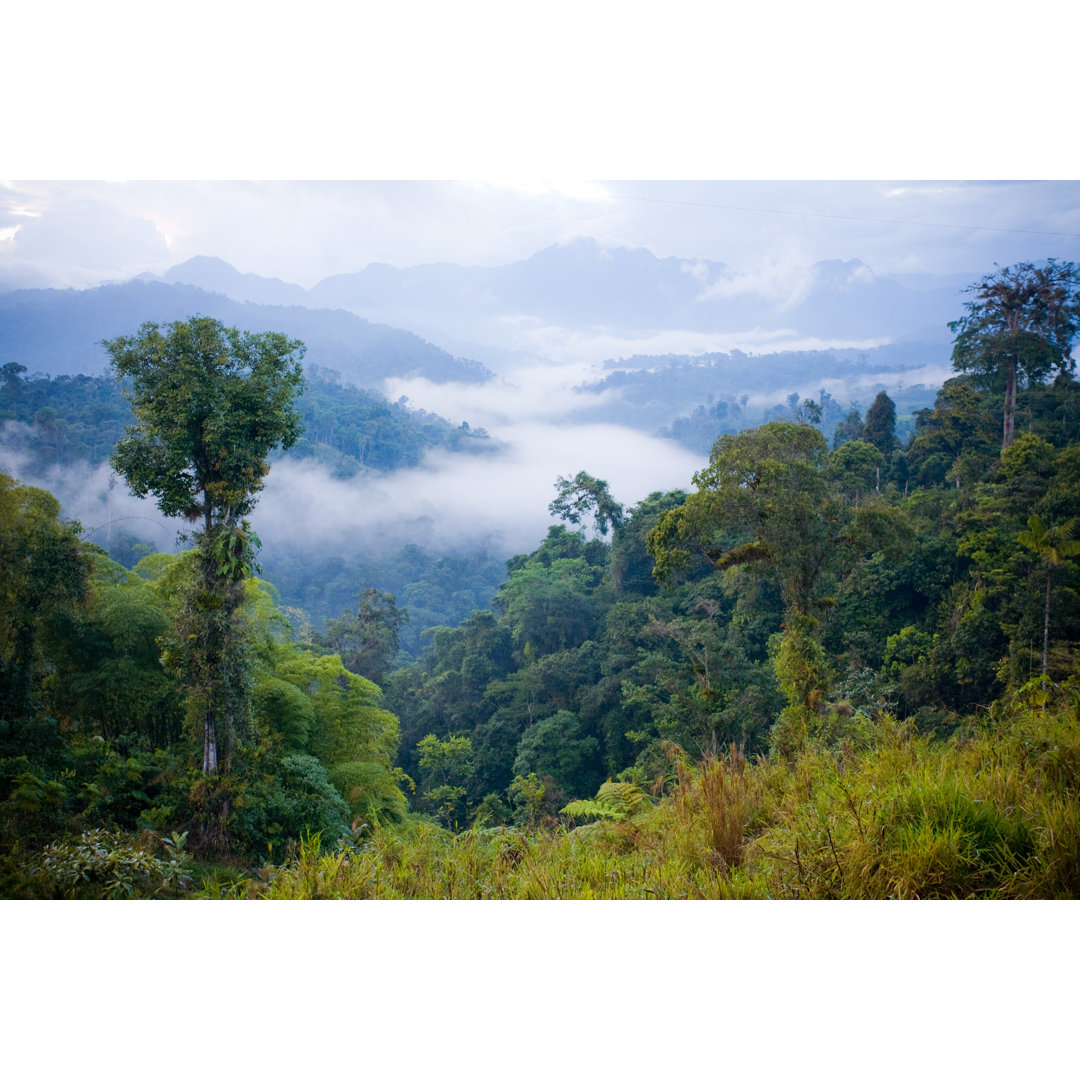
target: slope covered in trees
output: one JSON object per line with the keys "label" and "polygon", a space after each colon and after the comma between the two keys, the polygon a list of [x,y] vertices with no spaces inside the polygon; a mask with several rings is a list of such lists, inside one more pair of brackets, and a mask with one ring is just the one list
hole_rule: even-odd
{"label": "slope covered in trees", "polygon": [[[288,452],[294,459],[307,459],[324,464],[334,477],[350,477],[369,469],[382,472],[417,464],[426,450],[436,448],[457,452],[486,452],[497,447],[482,428],[452,425],[435,414],[408,408],[404,402],[391,403],[378,393],[343,384],[338,374],[315,367],[308,369],[306,385],[297,405],[304,430]],[[84,375],[32,378],[22,364],[10,363],[0,369],[0,447],[25,453],[42,474],[50,466],[69,467],[83,460],[95,465],[106,460],[133,418],[121,382],[109,375]]]}
{"label": "slope covered in trees", "polygon": [[[436,630],[416,661],[392,668],[404,628],[398,597],[374,584],[318,633],[298,633],[284,620],[268,585],[246,577],[236,610],[247,641],[250,713],[231,768],[215,781],[197,769],[202,743],[182,662],[186,597],[199,578],[198,553],[152,556],[126,572],[64,525],[49,494],[4,480],[0,678],[6,717],[0,733],[0,824],[12,854],[3,864],[8,895],[93,895],[188,889],[205,895],[758,897],[1077,896],[1080,892],[1080,671],[1076,644],[1080,636],[1080,391],[1065,347],[1045,377],[1015,380],[1013,439],[1002,447],[1003,384],[998,370],[972,370],[958,347],[955,376],[915,418],[912,438],[897,438],[895,404],[880,394],[866,414],[837,418],[831,441],[820,430],[820,402],[803,402],[791,417],[721,437],[687,491],[656,492],[626,508],[603,480],[583,472],[556,480],[551,512],[562,519],[533,552],[513,558],[489,606]],[[184,860],[183,832],[199,858],[236,859],[229,882]],[[72,879],[72,867],[94,864],[86,879]]]}

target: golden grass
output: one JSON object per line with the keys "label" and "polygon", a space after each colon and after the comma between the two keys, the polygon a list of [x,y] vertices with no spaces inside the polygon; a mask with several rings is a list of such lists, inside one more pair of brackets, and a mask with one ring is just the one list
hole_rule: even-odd
{"label": "golden grass", "polygon": [[425,821],[377,831],[356,849],[324,854],[316,839],[302,843],[298,858],[286,866],[264,868],[262,879],[233,888],[233,895],[273,898],[437,899],[1020,898],[1080,897],[1080,725],[1074,711],[1026,710],[974,728],[948,743],[934,742],[886,715],[859,731],[857,740],[833,739],[831,746],[809,744],[795,761],[747,761],[736,749],[693,766],[676,757],[674,787],[652,809],[629,820],[597,822],[583,827],[530,830],[477,828],[456,835]]}

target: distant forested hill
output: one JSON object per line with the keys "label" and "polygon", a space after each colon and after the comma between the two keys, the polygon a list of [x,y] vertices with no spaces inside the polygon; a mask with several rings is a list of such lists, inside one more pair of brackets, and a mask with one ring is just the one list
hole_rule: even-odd
{"label": "distant forested hill", "polygon": [[31,372],[56,376],[103,373],[109,359],[99,343],[104,339],[135,332],[141,323],[178,321],[199,313],[254,333],[270,329],[304,341],[307,346],[306,363],[339,372],[344,380],[365,387],[377,387],[386,377],[417,375],[436,381],[484,382],[492,375],[483,365],[465,358],[456,358],[412,333],[375,323],[345,311],[242,303],[189,285],[136,281],[84,290],[22,290],[0,295],[0,365],[19,362]]}
{"label": "distant forested hill", "polygon": [[[287,456],[312,459],[326,466],[335,477],[347,478],[368,470],[383,472],[418,464],[427,449],[438,448],[456,452],[492,452],[498,448],[483,429],[453,425],[437,415],[390,402],[377,393],[342,384],[334,375],[316,368],[309,372],[307,387],[298,404],[305,432]],[[52,466],[69,466],[82,460],[94,465],[104,462],[133,418],[119,383],[110,375],[64,375],[54,378],[28,378],[11,362],[0,368],[0,447],[26,453],[36,473]]]}
{"label": "distant forested hill", "polygon": [[[762,413],[761,398],[775,400],[782,393],[819,397],[819,387],[830,387],[838,409],[865,408],[879,391],[887,390],[902,415],[932,405],[940,381],[929,377],[938,366],[943,374],[947,352],[938,345],[915,343],[899,343],[871,349],[835,349],[754,354],[738,351],[697,355],[636,356],[607,362],[605,377],[577,387],[580,394],[597,396],[598,404],[587,411],[589,419],[624,425],[678,439],[693,448],[707,453],[717,436],[777,417],[771,408]],[[711,412],[718,401],[729,406],[703,436],[687,435],[700,427],[694,410]],[[838,416],[827,418],[822,430],[830,437],[834,424]],[[894,389],[900,379],[911,382],[901,390]]]}

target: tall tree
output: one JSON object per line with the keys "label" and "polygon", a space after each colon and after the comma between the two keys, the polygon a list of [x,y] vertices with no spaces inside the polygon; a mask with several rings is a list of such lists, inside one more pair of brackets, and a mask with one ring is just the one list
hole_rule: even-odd
{"label": "tall tree", "polygon": [[368,587],[360,596],[355,614],[347,610],[339,618],[326,620],[323,632],[315,637],[318,643],[339,654],[347,669],[378,684],[382,683],[399,650],[400,629],[409,617],[409,613],[398,608],[393,594]]}
{"label": "tall tree", "polygon": [[559,476],[555,484],[558,494],[548,507],[550,513],[576,525],[581,523],[583,515],[592,515],[596,530],[605,537],[610,526],[617,531],[623,522],[623,507],[610,495],[607,482],[596,478],[584,471],[581,471],[572,478]]}
{"label": "tall tree", "polygon": [[899,444],[895,434],[896,414],[895,404],[884,391],[880,391],[867,411],[862,438],[877,448],[887,461]]}
{"label": "tall tree", "polygon": [[303,386],[303,344],[278,333],[255,334],[225,327],[217,320],[196,316],[184,322],[143,324],[138,335],[103,342],[118,376],[123,379],[136,421],[114,451],[112,463],[137,496],[154,495],[162,512],[203,526],[196,534],[196,575],[185,605],[182,661],[192,719],[203,728],[203,773],[214,774],[219,764],[219,737],[228,745],[250,706],[250,678],[237,614],[243,599],[243,580],[252,563],[256,540],[246,519],[269,470],[267,455],[276,447],[289,448],[301,434],[294,403]]}
{"label": "tall tree", "polygon": [[52,625],[67,618],[85,599],[89,587],[90,561],[79,544],[79,525],[61,522],[59,503],[49,492],[20,484],[8,475],[0,472],[0,736],[20,736],[21,727],[34,715],[36,692],[42,678],[42,640]]}
{"label": "tall tree", "polygon": [[957,371],[975,373],[998,385],[1004,383],[1003,450],[1008,448],[1014,436],[1017,391],[1022,380],[1028,384],[1041,382],[1055,368],[1070,373],[1074,367],[1070,345],[1080,329],[1080,268],[1075,263],[1049,260],[1043,265],[1023,263],[998,269],[967,289],[976,298],[964,305],[968,314],[948,325],[955,335],[952,364]]}
{"label": "tall tree", "polygon": [[845,419],[837,424],[834,429],[832,445],[834,450],[848,441],[864,439],[864,424],[857,409],[851,409]]}

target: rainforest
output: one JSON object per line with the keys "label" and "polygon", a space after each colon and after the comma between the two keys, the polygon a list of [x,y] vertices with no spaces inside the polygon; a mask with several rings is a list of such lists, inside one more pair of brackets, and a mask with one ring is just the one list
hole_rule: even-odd
{"label": "rainforest", "polygon": [[535,549],[503,560],[483,545],[446,553],[410,538],[353,560],[262,542],[250,521],[264,484],[283,461],[313,463],[342,479],[416,465],[430,452],[470,459],[501,452],[485,430],[385,399],[304,361],[305,342],[279,332],[234,329],[207,315],[137,326],[97,344],[112,364],[108,373],[31,377],[21,362],[3,365],[0,405],[7,449],[44,476],[80,464],[102,468],[171,522],[181,542],[150,543],[115,520],[88,532],[47,488],[0,473],[0,893],[8,899],[201,898],[695,899],[1080,898],[1080,389],[1070,348],[1080,325],[1077,266],[1052,260],[1000,268],[972,284],[950,324],[952,372],[927,405],[902,413],[884,390],[864,410],[826,393],[793,399],[753,421],[740,407],[698,409],[694,440],[710,415],[726,417],[701,467],[680,486],[624,504],[609,479],[581,470],[551,477],[548,532]]}

